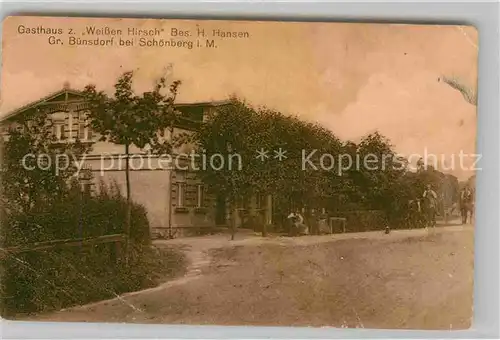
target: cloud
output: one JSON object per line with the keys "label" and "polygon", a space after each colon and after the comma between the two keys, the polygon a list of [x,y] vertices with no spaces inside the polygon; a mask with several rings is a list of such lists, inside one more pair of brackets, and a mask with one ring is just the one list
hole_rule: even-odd
{"label": "cloud", "polygon": [[[37,99],[61,88],[64,82],[69,81],[72,87],[81,88],[89,83],[94,83],[101,89],[111,91],[118,76],[125,71],[136,70],[137,90],[146,90],[169,64],[173,64],[173,77],[183,81],[178,98],[182,102],[225,99],[232,94],[238,94],[254,105],[264,105],[310,120],[320,122],[345,139],[355,139],[376,129],[383,133],[401,150],[407,152],[426,146],[440,152],[453,153],[459,148],[470,150],[475,149],[476,119],[475,108],[466,102],[459,92],[436,80],[443,75],[459,76],[466,84],[475,84],[477,76],[477,33],[474,28],[430,25],[353,24],[337,23],[233,22],[218,21],[134,20],[110,19],[105,24],[125,30],[129,27],[162,27],[168,32],[171,27],[194,31],[202,26],[208,34],[212,29],[243,30],[250,32],[250,40],[220,40],[217,49],[111,48],[48,46],[42,36],[33,36],[20,38],[15,31],[15,19],[22,22],[23,18],[14,18],[4,29],[2,89],[2,114],[11,109]],[[30,25],[45,24],[82,30],[92,19],[31,18]],[[103,24],[102,19],[94,19],[94,24]]]}

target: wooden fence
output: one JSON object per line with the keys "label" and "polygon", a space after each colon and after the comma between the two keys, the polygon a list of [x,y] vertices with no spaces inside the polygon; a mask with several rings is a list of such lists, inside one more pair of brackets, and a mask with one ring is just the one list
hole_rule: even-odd
{"label": "wooden fence", "polygon": [[111,243],[113,247],[113,253],[116,261],[120,261],[121,255],[122,243],[126,240],[126,236],[122,234],[115,234],[111,235],[107,235],[89,238],[71,239],[64,239],[39,242],[5,248],[0,248],[0,260],[11,255],[29,252],[57,249],[81,246],[91,246],[101,244]]}

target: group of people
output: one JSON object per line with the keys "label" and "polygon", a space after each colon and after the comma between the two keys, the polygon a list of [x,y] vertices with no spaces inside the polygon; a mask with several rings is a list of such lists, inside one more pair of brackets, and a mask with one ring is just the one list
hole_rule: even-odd
{"label": "group of people", "polygon": [[307,223],[299,210],[295,210],[290,213],[287,217],[288,225],[287,231],[289,236],[321,235],[327,234],[331,234],[332,232],[331,228],[328,222],[328,214],[324,210],[320,214],[318,210],[312,209],[308,215]]}
{"label": "group of people", "polygon": [[[474,197],[472,189],[467,185],[461,190],[458,204],[462,220],[462,224],[466,224],[468,220],[471,224],[473,219],[474,205]],[[431,185],[427,185],[422,197],[426,203],[426,209],[430,215],[431,222],[432,220],[435,225],[435,217],[437,213],[438,209],[438,197],[437,193],[433,190]],[[454,207],[451,207],[450,213],[453,211]]]}
{"label": "group of people", "polygon": [[[435,226],[436,222],[436,217],[439,205],[439,196],[433,189],[431,185],[427,185],[422,196],[422,200],[417,200],[424,203],[423,207],[419,206],[419,211],[423,211],[431,225],[431,226]],[[473,219],[474,203],[474,195],[472,189],[468,186],[466,186],[461,190],[458,205],[462,220],[462,224],[466,224],[467,222],[472,223]],[[298,210],[289,214],[287,218],[290,222],[290,227],[289,232],[290,236],[300,236],[307,235],[311,232],[308,227],[304,222],[304,218]],[[457,205],[451,207],[445,214],[452,213],[456,206]]]}
{"label": "group of people", "polygon": [[299,211],[295,211],[295,212],[290,213],[287,218],[291,223],[289,234],[291,236],[301,236],[308,235],[309,233],[309,228],[304,223],[304,219],[302,215],[301,215]]}

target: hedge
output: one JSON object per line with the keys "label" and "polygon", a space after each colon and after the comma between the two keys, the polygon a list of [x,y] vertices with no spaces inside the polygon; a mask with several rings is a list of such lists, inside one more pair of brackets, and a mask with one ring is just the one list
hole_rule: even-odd
{"label": "hedge", "polygon": [[[167,250],[161,251],[150,246],[149,224],[144,207],[133,203],[131,219],[131,243],[128,266],[124,261],[116,261],[112,244],[101,244],[93,246],[67,248],[58,250],[32,251],[2,258],[1,289],[2,316],[7,317],[25,313],[42,312],[114,297],[125,292],[138,290],[156,285],[161,277],[175,275],[183,271],[185,258],[179,253]],[[96,196],[70,195],[62,201],[38,211],[23,215],[2,214],[2,247],[19,246],[41,241],[87,237],[92,237],[123,232],[127,207],[125,198],[115,189],[102,187],[100,193]]]}

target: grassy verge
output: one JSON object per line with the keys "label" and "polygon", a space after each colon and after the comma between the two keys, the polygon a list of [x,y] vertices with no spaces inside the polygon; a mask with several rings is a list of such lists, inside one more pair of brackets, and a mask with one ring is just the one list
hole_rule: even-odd
{"label": "grassy verge", "polygon": [[50,311],[112,298],[124,293],[153,287],[185,272],[186,260],[183,254],[177,250],[164,248],[160,249],[147,245],[136,245],[131,252],[129,265],[110,263],[109,249],[103,246],[87,251],[76,249],[56,252],[52,251],[25,254],[15,257],[10,257],[2,262],[2,317],[16,319],[25,315]]}

